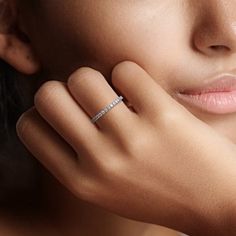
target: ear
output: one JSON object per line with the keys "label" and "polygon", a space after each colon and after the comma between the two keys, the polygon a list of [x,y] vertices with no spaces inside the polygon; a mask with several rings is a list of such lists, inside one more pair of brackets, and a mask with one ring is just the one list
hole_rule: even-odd
{"label": "ear", "polygon": [[0,0],[0,58],[20,72],[26,74],[33,74],[37,72],[40,67],[40,63],[35,54],[27,37],[21,30],[18,25],[17,18],[17,14],[16,5],[10,0]]}

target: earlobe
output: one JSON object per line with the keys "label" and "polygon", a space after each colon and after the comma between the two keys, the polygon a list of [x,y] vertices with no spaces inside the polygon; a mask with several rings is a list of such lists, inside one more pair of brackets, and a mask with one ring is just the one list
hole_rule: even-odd
{"label": "earlobe", "polygon": [[30,44],[22,40],[14,34],[8,34],[0,33],[0,58],[6,62],[20,72],[26,74],[33,74],[37,72],[40,68],[40,64],[33,52],[33,49],[32,49]]}
{"label": "earlobe", "polygon": [[34,74],[40,69],[40,65],[39,61],[34,53],[34,51],[31,46],[30,42],[26,40],[27,36],[21,31],[18,25],[17,12],[17,6],[14,1],[6,0],[0,0],[0,59],[3,60],[10,65],[20,72],[26,74]]}

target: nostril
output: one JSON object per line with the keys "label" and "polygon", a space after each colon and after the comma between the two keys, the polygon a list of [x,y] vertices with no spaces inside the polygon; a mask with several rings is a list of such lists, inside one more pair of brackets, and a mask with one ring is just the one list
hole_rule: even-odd
{"label": "nostril", "polygon": [[228,51],[231,49],[229,47],[222,45],[213,45],[209,47],[211,49],[215,51]]}

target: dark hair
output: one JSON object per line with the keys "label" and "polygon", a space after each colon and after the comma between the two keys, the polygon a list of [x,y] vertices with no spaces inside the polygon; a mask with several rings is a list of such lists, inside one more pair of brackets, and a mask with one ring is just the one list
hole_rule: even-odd
{"label": "dark hair", "polygon": [[39,178],[39,164],[26,149],[19,139],[16,133],[16,123],[21,114],[27,110],[32,105],[30,101],[26,101],[25,96],[23,96],[24,92],[19,83],[19,78],[21,75],[10,66],[4,62],[0,60],[0,208],[8,208],[25,207],[25,205],[33,205],[35,202],[35,196],[40,183]]}

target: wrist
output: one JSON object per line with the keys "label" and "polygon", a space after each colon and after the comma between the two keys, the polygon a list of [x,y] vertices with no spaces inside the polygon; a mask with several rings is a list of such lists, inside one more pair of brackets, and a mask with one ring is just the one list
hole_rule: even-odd
{"label": "wrist", "polygon": [[[223,235],[231,236],[235,236],[236,234],[236,197],[234,197],[233,200],[228,201],[227,207],[225,207],[225,215],[223,219],[222,220],[222,229],[223,233],[220,235],[225,236]],[[235,190],[234,196],[236,196],[236,192]]]}
{"label": "wrist", "polygon": [[[210,236],[235,236],[236,234],[236,188],[228,188],[228,192],[226,187],[222,189],[222,193],[224,190],[224,194],[219,194],[213,198],[204,208],[203,205],[200,209],[196,209],[195,214],[192,221],[191,229],[189,229],[189,235],[194,236],[203,236],[201,235]],[[234,182],[236,184],[236,178]]]}
{"label": "wrist", "polygon": [[208,175],[209,179],[206,179],[207,191],[203,191],[202,193],[199,193],[200,197],[198,203],[199,204],[193,203],[194,208],[192,209],[193,215],[190,226],[188,230],[188,234],[192,236],[203,236],[201,235],[210,236],[236,236],[236,174],[235,170],[236,162],[236,150],[235,145],[231,151],[230,147],[221,157],[225,160],[219,166],[215,158],[215,165],[211,172]]}

